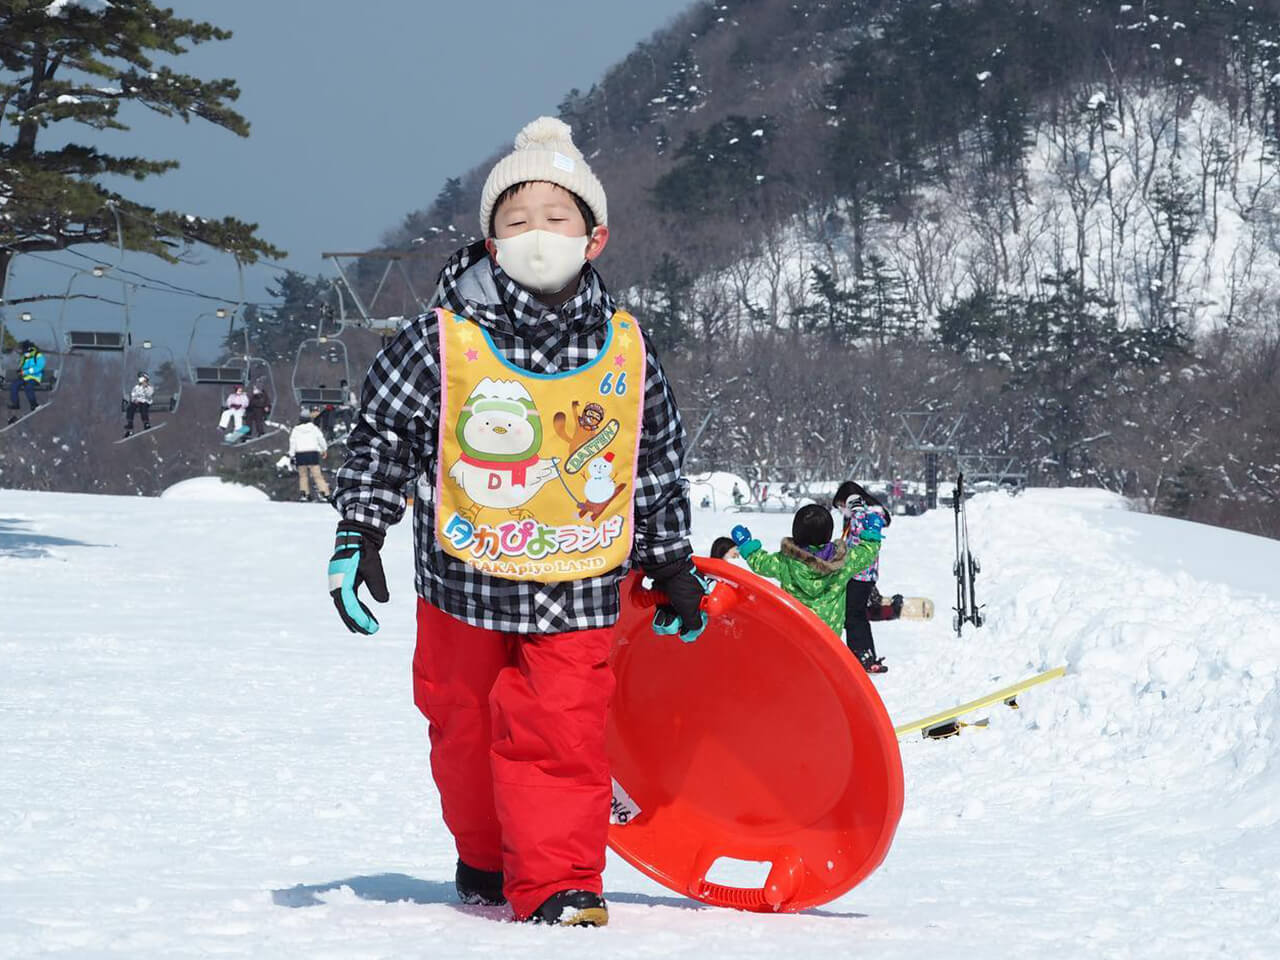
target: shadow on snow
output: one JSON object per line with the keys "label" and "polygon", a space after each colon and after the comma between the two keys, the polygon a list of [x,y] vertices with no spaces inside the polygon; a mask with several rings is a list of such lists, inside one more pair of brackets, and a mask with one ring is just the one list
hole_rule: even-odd
{"label": "shadow on snow", "polygon": [[[272,891],[272,900],[277,906],[296,908],[319,906],[324,904],[323,894],[348,887],[359,899],[388,903],[409,902],[420,904],[444,904],[475,915],[504,920],[507,915],[506,908],[492,908],[469,906],[459,903],[454,883],[424,880],[400,873],[383,873],[374,875],[356,876],[319,884],[301,884]],[[639,893],[606,891],[605,898],[610,903],[670,907],[688,910],[708,910],[714,908],[694,900],[677,896],[653,896]],[[852,919],[865,918],[865,913],[840,913],[819,909],[802,910],[801,915]]]}
{"label": "shadow on snow", "polygon": [[67,538],[32,533],[26,529],[29,525],[27,521],[11,518],[0,518],[0,557],[11,557],[27,559],[42,558],[50,555],[46,547],[69,546],[82,546],[86,547],[105,546]]}

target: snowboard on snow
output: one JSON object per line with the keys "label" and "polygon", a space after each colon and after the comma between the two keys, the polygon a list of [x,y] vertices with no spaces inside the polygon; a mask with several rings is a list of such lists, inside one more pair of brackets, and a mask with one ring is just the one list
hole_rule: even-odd
{"label": "snowboard on snow", "polygon": [[984,722],[969,723],[959,720],[963,715],[1001,702],[1014,709],[1018,708],[1018,695],[1032,687],[1064,675],[1067,669],[1064,664],[950,709],[895,727],[895,733],[899,737],[920,731],[926,739],[939,739],[955,735],[965,726],[985,726]]}
{"label": "snowboard on snow", "polygon": [[870,607],[868,611],[868,619],[875,622],[889,621],[897,619],[925,621],[933,619],[934,613],[934,603],[930,598],[922,597],[904,597],[900,613],[895,614],[890,600],[884,598],[878,608]]}

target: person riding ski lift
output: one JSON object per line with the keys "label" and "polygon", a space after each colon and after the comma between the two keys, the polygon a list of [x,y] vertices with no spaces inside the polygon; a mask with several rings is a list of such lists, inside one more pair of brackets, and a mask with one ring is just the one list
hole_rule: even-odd
{"label": "person riding ski lift", "polygon": [[136,382],[131,390],[127,410],[127,418],[123,436],[128,437],[133,434],[135,414],[140,414],[143,430],[151,430],[150,413],[151,406],[154,396],[154,388],[151,384],[148,375],[143,371],[139,371]]}
{"label": "person riding ski lift", "polygon": [[19,394],[20,389],[25,393],[30,408],[33,412],[39,405],[36,392],[42,382],[46,363],[44,354],[29,340],[23,340],[20,346],[21,351],[18,377],[10,385],[9,409],[13,412],[7,422],[11,424],[17,421],[20,407]]}
{"label": "person riding ski lift", "polygon": [[266,428],[266,417],[271,413],[271,401],[260,386],[254,386],[248,402],[245,419],[250,428],[250,434],[255,437],[265,436]]}
{"label": "person riding ski lift", "polygon": [[233,392],[226,398],[221,416],[218,425],[219,431],[226,431],[229,425],[236,433],[242,428],[246,411],[250,402],[249,397],[245,394],[243,384],[237,384]]}

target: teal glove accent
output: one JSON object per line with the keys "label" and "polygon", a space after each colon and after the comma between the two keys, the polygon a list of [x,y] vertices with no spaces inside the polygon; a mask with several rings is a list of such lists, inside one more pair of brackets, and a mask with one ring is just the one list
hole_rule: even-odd
{"label": "teal glove accent", "polygon": [[362,583],[366,584],[372,597],[381,604],[390,600],[379,552],[383,534],[365,525],[343,520],[338,527],[334,551],[328,566],[328,579],[331,597],[341,619],[351,632],[372,635],[378,631],[379,623],[367,606],[359,598],[356,591]]}
{"label": "teal glove accent", "polygon": [[884,519],[879,513],[869,512],[862,520],[863,526],[862,531],[859,535],[859,540],[873,542],[880,542],[883,538]]}
{"label": "teal glove accent", "polygon": [[683,643],[690,643],[696,641],[707,627],[709,619],[705,612],[700,613],[700,624],[694,629],[680,633],[681,619],[670,607],[661,607],[655,612],[652,627],[655,634],[666,636],[677,635]]}
{"label": "teal glove accent", "polygon": [[750,539],[743,542],[738,545],[739,554],[743,559],[747,559],[751,555],[762,548],[761,542],[756,539]]}

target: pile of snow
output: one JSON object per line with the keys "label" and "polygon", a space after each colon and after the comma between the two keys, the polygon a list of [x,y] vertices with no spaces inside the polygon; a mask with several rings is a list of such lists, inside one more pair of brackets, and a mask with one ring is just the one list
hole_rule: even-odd
{"label": "pile of snow", "polygon": [[258,488],[227,481],[217,477],[197,477],[174,484],[162,492],[161,497],[168,500],[203,501],[260,502],[269,500],[269,496]]}
{"label": "pile of snow", "polygon": [[[460,907],[451,888],[456,854],[430,781],[425,723],[412,704],[409,672],[414,640],[413,550],[408,522],[392,529],[383,550],[392,602],[374,607],[384,627],[374,638],[350,636],[334,615],[324,578],[336,516],[319,505],[209,503],[197,511],[169,500],[0,492],[0,582],[19,584],[26,617],[0,620],[0,956],[444,956],[678,958],[873,955],[880,960],[963,960],[1006,953],[1014,943],[1034,958],[1280,956],[1280,579],[1280,542],[1128,511],[1120,499],[1094,490],[979,494],[968,503],[971,543],[983,566],[975,587],[988,623],[957,638],[951,629],[953,521],[950,510],[893,519],[882,555],[881,590],[935,598],[934,622],[874,624],[876,643],[891,670],[874,681],[894,722],[908,722],[1062,663],[1068,675],[969,718],[990,720],[947,741],[902,740],[906,809],[884,866],[842,899],[795,917],[707,909],[652,882],[614,856],[603,879],[613,912],[608,929],[575,932],[500,924],[502,910]],[[744,520],[770,549],[790,530],[790,515],[695,510],[695,549]]]}

